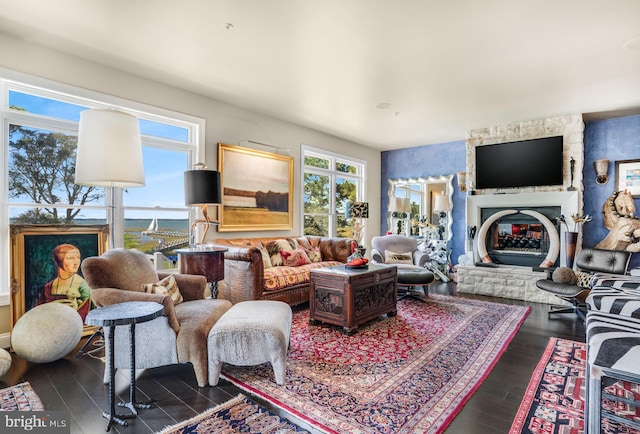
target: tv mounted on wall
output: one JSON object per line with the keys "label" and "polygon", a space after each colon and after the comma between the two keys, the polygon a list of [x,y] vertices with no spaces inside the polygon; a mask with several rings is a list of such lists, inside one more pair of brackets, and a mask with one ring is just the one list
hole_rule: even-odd
{"label": "tv mounted on wall", "polygon": [[557,186],[563,184],[563,137],[559,136],[549,137],[529,140],[480,146],[475,147],[476,159],[476,189],[529,187],[538,186]]}

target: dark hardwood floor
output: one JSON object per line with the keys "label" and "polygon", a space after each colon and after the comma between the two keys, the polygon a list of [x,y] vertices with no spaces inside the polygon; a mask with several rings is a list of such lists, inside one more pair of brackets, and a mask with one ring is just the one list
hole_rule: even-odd
{"label": "dark hardwood floor", "polygon": [[[547,318],[548,305],[455,293],[455,284],[436,282],[430,286],[430,292],[518,305],[531,305],[531,312],[488,377],[445,432],[449,434],[467,433],[480,434],[507,433],[535,368],[550,337],[560,337],[584,342],[584,324],[572,315],[558,315],[551,319]],[[0,388],[29,381],[47,409],[53,411],[69,411],[71,418],[71,434],[92,434],[104,431],[105,427],[102,411],[108,407],[106,393],[107,389],[102,380],[104,364],[101,360],[85,355],[77,359],[74,351],[65,358],[49,364],[31,364],[14,355],[11,370],[0,379]],[[110,432],[134,434],[152,433],[193,416],[240,393],[239,389],[222,379],[217,387],[198,388],[192,368],[187,364],[138,371],[138,400],[153,399],[157,404],[151,409],[140,411],[139,417],[129,420],[129,427],[114,426]],[[121,401],[128,401],[128,372],[119,370],[116,380],[116,388]]]}

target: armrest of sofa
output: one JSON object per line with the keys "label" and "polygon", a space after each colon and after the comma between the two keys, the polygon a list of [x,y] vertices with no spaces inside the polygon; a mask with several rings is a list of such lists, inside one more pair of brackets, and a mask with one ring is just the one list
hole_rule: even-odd
{"label": "armrest of sofa", "polygon": [[229,248],[224,257],[225,276],[218,286],[219,293],[218,297],[228,300],[233,304],[243,301],[260,299],[264,286],[264,270],[261,251],[257,246],[236,246],[220,244],[220,247]]}
{"label": "armrest of sofa", "polygon": [[167,295],[155,294],[136,291],[130,291],[113,288],[93,288],[91,291],[91,299],[96,307],[103,307],[119,303],[136,301],[137,302],[156,302],[162,304],[164,308],[164,313],[168,320],[169,324],[176,333],[179,331],[180,327],[175,311],[173,301],[171,297]]}

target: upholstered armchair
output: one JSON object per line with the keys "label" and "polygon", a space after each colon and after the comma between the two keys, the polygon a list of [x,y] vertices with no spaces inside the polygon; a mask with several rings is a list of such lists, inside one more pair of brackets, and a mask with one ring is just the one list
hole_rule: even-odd
{"label": "upholstered armchair", "polygon": [[588,309],[585,302],[591,291],[592,278],[603,273],[607,275],[625,275],[631,256],[631,252],[590,248],[585,248],[580,251],[575,260],[577,270],[573,270],[566,267],[560,267],[547,272],[547,278],[538,280],[535,284],[538,288],[551,293],[571,304],[571,306],[552,309],[548,312],[549,318],[552,314],[565,313],[574,313],[584,320]]}
{"label": "upholstered armchair", "polygon": [[[208,384],[207,340],[210,329],[231,306],[230,301],[204,298],[208,295],[206,278],[202,276],[175,274],[157,272],[147,255],[137,250],[113,249],[98,257],[85,258],[81,266],[84,277],[91,289],[91,299],[97,308],[127,301],[148,301],[160,303],[164,308],[164,316],[136,325],[136,346],[135,350],[136,370],[179,363],[189,362],[193,365],[198,385],[202,388]],[[117,326],[115,332],[115,369],[130,367],[129,347],[129,326]],[[110,368],[105,366],[105,383]],[[108,338],[108,328],[105,332]]]}
{"label": "upholstered armchair", "polygon": [[400,235],[386,235],[372,237],[371,244],[372,248],[371,253],[373,263],[395,265],[398,269],[398,286],[407,290],[398,298],[413,297],[422,300],[422,298],[415,296],[414,291],[416,286],[422,286],[425,298],[428,294],[427,285],[433,282],[435,278],[434,274],[430,271],[424,268],[425,264],[429,263],[431,259],[429,254],[418,249],[417,239]]}
{"label": "upholstered armchair", "polygon": [[[372,251],[371,249],[372,262],[381,263],[392,263],[400,268],[411,268],[418,267],[423,268],[426,263],[430,262],[430,256],[418,249],[417,239],[400,235],[387,235],[383,236],[374,236],[371,241]],[[411,258],[401,258],[398,255],[409,254]],[[392,253],[397,254],[393,257],[389,256]]]}

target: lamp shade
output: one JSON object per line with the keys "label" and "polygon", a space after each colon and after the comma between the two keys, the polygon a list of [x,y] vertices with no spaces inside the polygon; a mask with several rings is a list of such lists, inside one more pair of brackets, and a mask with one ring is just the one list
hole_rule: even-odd
{"label": "lamp shade", "polygon": [[434,209],[433,210],[434,213],[441,212],[446,212],[451,210],[451,203],[448,196],[442,194],[435,197]]}
{"label": "lamp shade", "polygon": [[395,212],[401,212],[408,213],[411,209],[410,202],[409,198],[404,198],[394,197],[390,202],[390,211]]}
{"label": "lamp shade", "polygon": [[347,208],[346,214],[346,218],[368,218],[369,208],[367,202],[354,202],[349,204]]}
{"label": "lamp shade", "polygon": [[80,112],[80,117],[75,170],[75,184],[108,187],[141,187],[145,185],[140,132],[138,119],[130,114],[114,110],[100,109],[91,109]]}
{"label": "lamp shade", "polygon": [[220,204],[222,201],[220,172],[216,171],[215,170],[188,170],[184,174],[185,205],[190,206],[213,204]]}

